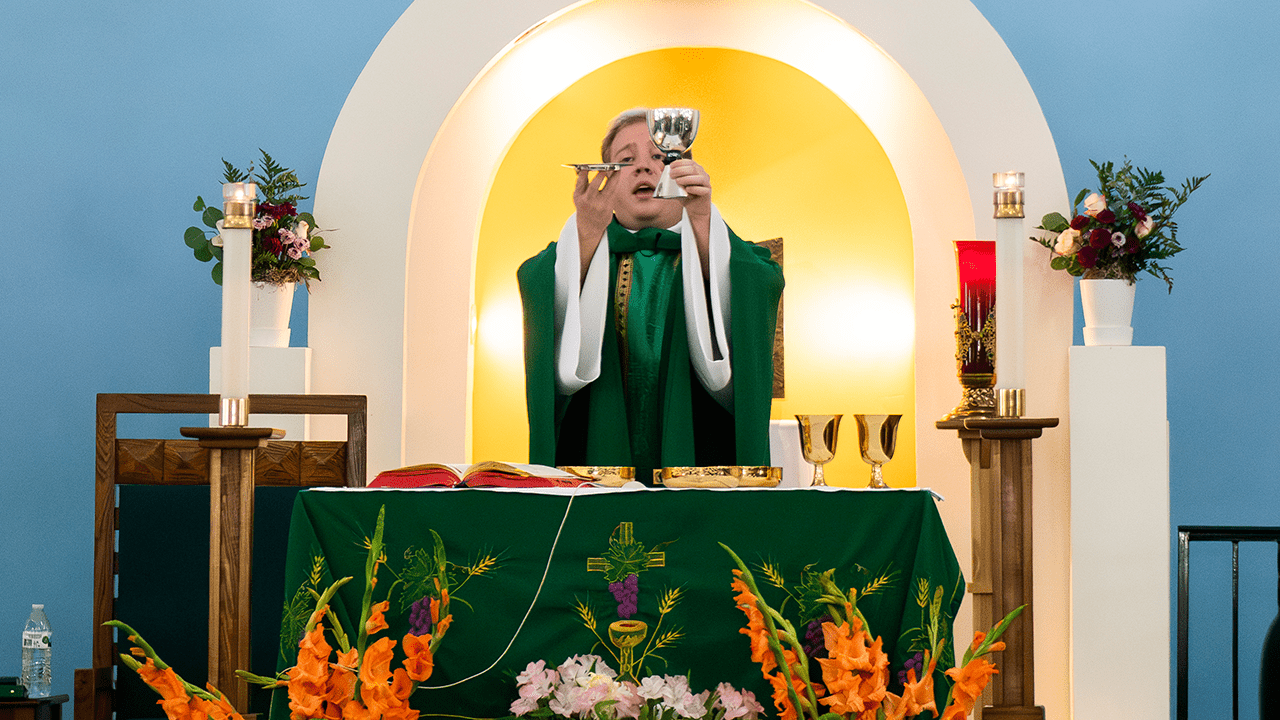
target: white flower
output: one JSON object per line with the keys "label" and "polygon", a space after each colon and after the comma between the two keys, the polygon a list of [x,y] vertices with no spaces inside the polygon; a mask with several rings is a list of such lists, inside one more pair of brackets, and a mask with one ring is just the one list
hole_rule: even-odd
{"label": "white flower", "polygon": [[516,680],[518,685],[523,685],[528,684],[536,678],[541,676],[545,668],[545,661],[540,660],[529,663],[524,671],[517,676]]}
{"label": "white flower", "polygon": [[1071,228],[1069,228],[1061,233],[1058,237],[1054,247],[1054,252],[1062,256],[1068,256],[1073,254],[1079,249],[1081,235],[1079,231]]}
{"label": "white flower", "polygon": [[532,712],[537,709],[537,701],[535,700],[521,697],[511,704],[510,711],[512,714],[517,716]]}
{"label": "white flower", "polygon": [[1154,228],[1154,221],[1149,217],[1145,217],[1137,223],[1135,232],[1138,238],[1145,238]]}
{"label": "white flower", "polygon": [[690,694],[690,689],[688,683],[688,679],[684,676],[665,676],[665,685],[662,692],[662,697],[664,704],[674,709],[685,696]]}
{"label": "white flower", "polygon": [[305,221],[299,221],[299,222],[294,229],[295,234],[302,240],[307,240],[309,229],[309,224]]}
{"label": "white flower", "polygon": [[702,717],[706,712],[706,702],[710,695],[710,691],[705,691],[697,695],[686,692],[682,696],[673,707],[677,714],[682,717],[694,719]]}
{"label": "white flower", "polygon": [[1099,213],[1107,208],[1106,200],[1103,196],[1097,193],[1092,193],[1085,199],[1084,204],[1086,210],[1085,214],[1094,217]]}
{"label": "white flower", "polygon": [[1119,232],[1113,232],[1111,238],[1111,244],[1117,248],[1123,248],[1126,242],[1126,238],[1124,234]]}
{"label": "white flower", "polygon": [[641,698],[648,699],[657,699],[662,697],[665,684],[664,680],[660,677],[656,676],[650,676],[642,679],[640,684],[635,693]]}
{"label": "white flower", "polygon": [[259,216],[253,220],[253,225],[254,229],[260,230],[270,226],[274,221],[271,217]]}

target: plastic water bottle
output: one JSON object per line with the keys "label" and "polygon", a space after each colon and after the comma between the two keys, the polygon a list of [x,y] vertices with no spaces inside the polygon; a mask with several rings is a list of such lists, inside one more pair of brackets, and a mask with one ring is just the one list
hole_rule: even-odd
{"label": "plastic water bottle", "polygon": [[43,610],[43,604],[33,604],[31,614],[24,628],[22,640],[22,668],[21,681],[27,690],[27,696],[32,698],[47,697],[51,694],[51,631],[49,622]]}

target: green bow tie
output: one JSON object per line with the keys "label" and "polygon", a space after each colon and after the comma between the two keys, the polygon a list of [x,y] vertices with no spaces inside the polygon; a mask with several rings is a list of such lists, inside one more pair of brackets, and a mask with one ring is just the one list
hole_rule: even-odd
{"label": "green bow tie", "polygon": [[660,249],[680,251],[681,247],[681,234],[673,231],[656,228],[646,228],[633,233],[628,231],[620,225],[613,224],[608,227],[609,248],[611,253],[632,253],[643,250],[652,251]]}

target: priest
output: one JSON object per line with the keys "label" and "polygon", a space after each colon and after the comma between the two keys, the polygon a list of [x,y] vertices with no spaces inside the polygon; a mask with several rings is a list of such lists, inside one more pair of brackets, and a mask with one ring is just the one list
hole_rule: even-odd
{"label": "priest", "polygon": [[783,274],[766,249],[741,240],[728,228],[714,204],[708,171],[687,157],[671,164],[671,176],[689,195],[683,199],[656,199],[652,193],[663,168],[663,154],[650,140],[644,108],[626,111],[612,121],[600,148],[603,161],[630,164],[612,172],[578,172],[574,193],[576,212],[566,222],[557,241],[519,267],[518,276],[524,315],[525,364],[531,463],[551,465],[631,466],[638,480],[650,485],[654,471],[668,466],[769,465],[768,427],[772,392],[772,345]]}

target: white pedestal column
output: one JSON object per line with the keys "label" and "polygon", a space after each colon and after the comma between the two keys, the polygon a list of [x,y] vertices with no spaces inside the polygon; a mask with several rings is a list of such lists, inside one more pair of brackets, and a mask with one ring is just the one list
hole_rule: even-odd
{"label": "white pedestal column", "polygon": [[1070,348],[1071,548],[1071,671],[1072,716],[1094,720],[1167,720],[1170,715],[1170,580],[1169,459],[1165,351],[1164,347],[1080,346]]}
{"label": "white pedestal column", "polygon": [[[304,347],[271,347],[249,346],[249,394],[306,394],[310,392],[311,378],[311,349]],[[310,440],[310,415],[285,415],[253,414],[250,420],[250,426],[276,428],[286,431],[285,440]],[[209,393],[218,395],[221,373],[221,347],[210,347]],[[218,424],[218,416],[211,416],[211,427]]]}

